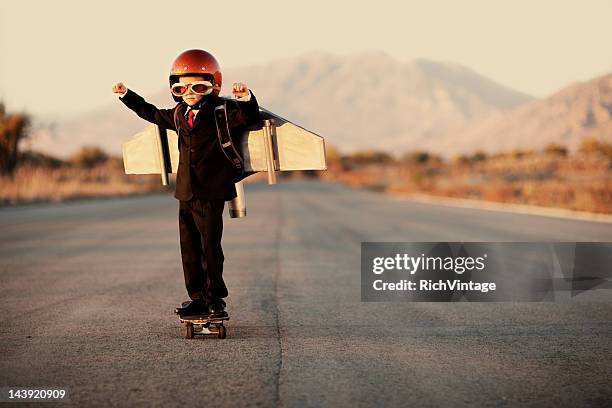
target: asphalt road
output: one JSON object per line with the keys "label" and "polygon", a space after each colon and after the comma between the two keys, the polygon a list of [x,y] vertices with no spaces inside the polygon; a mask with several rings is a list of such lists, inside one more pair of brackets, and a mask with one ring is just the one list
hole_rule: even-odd
{"label": "asphalt road", "polygon": [[612,241],[612,224],[449,207],[391,199],[382,195],[314,182],[292,182],[274,186],[250,185],[247,189],[248,216],[241,220],[226,219],[224,236],[225,274],[230,292],[228,338],[182,339],[179,322],[171,310],[185,298],[178,240],[178,202],[168,194],[0,209],[0,386],[68,388],[71,404],[78,406],[288,406],[612,406],[612,302],[524,303],[361,303],[360,298],[360,242],[373,241]]}

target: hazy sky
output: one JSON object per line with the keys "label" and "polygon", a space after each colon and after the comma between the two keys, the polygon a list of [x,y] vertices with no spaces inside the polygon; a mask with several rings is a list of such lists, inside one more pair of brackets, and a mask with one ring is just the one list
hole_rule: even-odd
{"label": "hazy sky", "polygon": [[95,109],[116,100],[110,90],[113,83],[120,81],[144,94],[157,91],[166,84],[170,63],[178,53],[189,48],[202,48],[213,52],[225,68],[262,63],[315,51],[325,51],[343,55],[372,50],[383,50],[401,61],[420,58],[461,63],[507,86],[537,96],[544,96],[574,81],[587,79],[612,71],[612,0],[555,0],[507,1],[479,0],[415,1],[379,0],[375,2],[319,0],[304,2],[278,1],[217,1],[165,2],[159,5],[152,1],[21,1],[0,2],[0,97],[11,111],[25,109],[39,117],[66,116]]}

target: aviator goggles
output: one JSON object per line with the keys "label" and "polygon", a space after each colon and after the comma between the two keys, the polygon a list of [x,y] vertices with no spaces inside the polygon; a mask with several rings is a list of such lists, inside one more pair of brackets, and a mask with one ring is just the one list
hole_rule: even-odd
{"label": "aviator goggles", "polygon": [[208,81],[196,81],[189,83],[176,83],[171,86],[171,93],[178,97],[184,96],[190,88],[193,93],[200,95],[208,95],[213,91],[214,87],[212,83]]}

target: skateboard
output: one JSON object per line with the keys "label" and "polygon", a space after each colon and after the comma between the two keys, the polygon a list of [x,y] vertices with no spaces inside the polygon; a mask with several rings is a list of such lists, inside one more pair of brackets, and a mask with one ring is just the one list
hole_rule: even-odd
{"label": "skateboard", "polygon": [[[197,335],[207,336],[208,335],[215,335],[220,339],[225,339],[227,334],[226,328],[224,325],[224,321],[229,320],[229,316],[226,314],[223,316],[197,315],[191,316],[179,316],[180,322],[184,325],[183,329],[183,333],[186,339],[193,339]],[[182,306],[184,307],[188,302],[183,302]]]}

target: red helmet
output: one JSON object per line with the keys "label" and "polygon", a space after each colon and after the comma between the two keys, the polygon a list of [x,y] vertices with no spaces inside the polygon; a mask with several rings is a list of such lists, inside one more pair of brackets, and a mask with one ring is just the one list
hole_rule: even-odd
{"label": "red helmet", "polygon": [[[170,86],[177,82],[179,77],[183,76],[192,75],[202,76],[211,81],[214,87],[212,94],[218,96],[221,89],[222,81],[222,76],[219,63],[214,56],[206,51],[198,49],[192,49],[183,52],[177,56],[172,64],[169,78]],[[181,98],[173,95],[174,100],[178,102],[182,100]]]}

